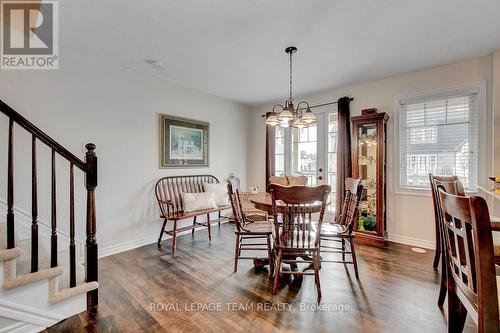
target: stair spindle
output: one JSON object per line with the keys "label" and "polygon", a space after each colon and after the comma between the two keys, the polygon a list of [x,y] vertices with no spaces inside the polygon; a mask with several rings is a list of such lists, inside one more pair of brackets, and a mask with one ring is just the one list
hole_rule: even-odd
{"label": "stair spindle", "polygon": [[7,203],[7,248],[10,249],[15,247],[14,217],[14,209],[13,211],[14,203],[14,160],[13,156],[14,152],[13,123],[12,117],[9,120],[9,132],[8,155],[8,168]]}
{"label": "stair spindle", "polygon": [[56,205],[56,167],[55,163],[56,163],[55,153],[56,153],[54,149],[52,149],[51,170],[51,267],[57,267],[57,226]]}
{"label": "stair spindle", "polygon": [[[87,151],[85,160],[87,169],[86,170],[87,205],[86,241],[86,282],[94,281],[98,281],[98,247],[96,239],[96,224],[95,201],[95,189],[97,186],[97,159],[95,151],[96,146],[90,143],[86,145]],[[98,302],[98,292],[97,289],[87,293],[87,309],[92,312],[96,311]]]}
{"label": "stair spindle", "polygon": [[75,242],[75,225],[74,202],[74,166],[72,162],[70,165],[70,250],[70,287],[76,287],[76,263]]}
{"label": "stair spindle", "polygon": [[38,213],[37,190],[37,173],[36,150],[36,136],[32,134],[32,215],[31,238],[31,272],[38,272]]}

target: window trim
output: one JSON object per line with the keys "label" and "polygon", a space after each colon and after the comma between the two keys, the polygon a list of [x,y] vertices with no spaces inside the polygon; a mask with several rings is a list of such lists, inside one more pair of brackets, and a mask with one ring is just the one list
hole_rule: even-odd
{"label": "window trim", "polygon": [[[394,148],[393,152],[394,170],[394,194],[399,195],[422,196],[430,196],[431,192],[430,188],[422,188],[401,186],[400,177],[400,139],[399,135],[400,105],[403,103],[409,104],[436,99],[449,98],[454,96],[458,96],[477,93],[478,105],[478,155],[477,159],[478,161],[477,172],[478,182],[487,177],[488,173],[492,170],[491,159],[487,162],[487,152],[492,150],[492,143],[487,141],[487,134],[492,132],[486,125],[486,119],[490,116],[487,113],[486,88],[486,81],[480,81],[458,86],[454,86],[408,94],[395,96],[393,113],[394,117]],[[466,191],[466,193],[477,193],[477,191]]]}

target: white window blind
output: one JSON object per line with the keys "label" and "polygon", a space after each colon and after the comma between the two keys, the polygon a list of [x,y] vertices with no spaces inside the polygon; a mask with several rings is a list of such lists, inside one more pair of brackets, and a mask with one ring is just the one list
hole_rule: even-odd
{"label": "white window blind", "polygon": [[477,181],[478,163],[477,157],[478,133],[478,92],[444,98],[432,99],[419,98],[410,102],[400,101],[399,143],[400,151],[400,188],[430,188],[429,179],[429,173],[440,175],[457,175],[466,189],[472,190]]}

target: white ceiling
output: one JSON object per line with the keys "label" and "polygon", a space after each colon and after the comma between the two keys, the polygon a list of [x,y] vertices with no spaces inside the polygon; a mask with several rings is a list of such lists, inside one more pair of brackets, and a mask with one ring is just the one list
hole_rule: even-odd
{"label": "white ceiling", "polygon": [[[60,47],[101,59],[106,62],[119,65],[163,78],[208,93],[251,105],[284,100],[288,93],[288,58],[284,52],[285,46],[294,45],[299,49],[294,58],[294,94],[302,95],[457,61],[486,54],[500,47],[500,1],[496,0],[306,0],[65,0],[60,2]],[[149,58],[165,63],[164,69],[159,70],[146,63]]]}

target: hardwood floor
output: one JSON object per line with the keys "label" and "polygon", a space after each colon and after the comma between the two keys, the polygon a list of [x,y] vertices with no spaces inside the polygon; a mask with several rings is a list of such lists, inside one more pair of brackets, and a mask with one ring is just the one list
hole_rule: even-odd
{"label": "hardwood floor", "polygon": [[[212,231],[212,243],[208,244],[206,230],[178,237],[176,255],[171,255],[171,240],[164,241],[161,249],[154,244],[101,259],[99,263],[99,309],[95,318],[90,318],[86,312],[70,318],[48,329],[49,332],[335,332],[446,332],[446,314],[440,311],[436,304],[439,287],[439,275],[432,269],[433,251],[422,254],[415,253],[407,246],[391,243],[387,249],[381,249],[360,245],[357,249],[361,282],[357,283],[351,266],[324,263],[320,273],[323,297],[321,303],[324,309],[315,312],[309,308],[316,306],[316,290],[312,276],[296,279],[282,280],[278,294],[274,298],[271,293],[272,281],[268,278],[267,269],[254,269],[251,261],[241,260],[237,273],[233,275],[234,225],[224,224],[220,228],[214,227]],[[476,332],[476,327],[469,318],[464,332]],[[339,312],[341,305],[345,310]]]}

